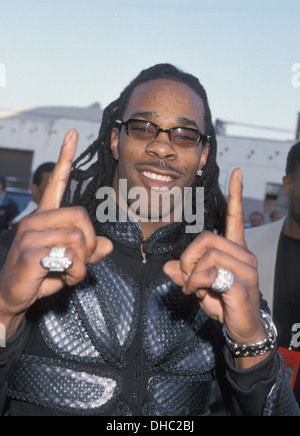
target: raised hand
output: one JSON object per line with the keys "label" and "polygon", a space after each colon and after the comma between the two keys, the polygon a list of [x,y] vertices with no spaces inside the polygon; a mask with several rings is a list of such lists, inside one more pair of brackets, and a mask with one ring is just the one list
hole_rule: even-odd
{"label": "raised hand", "polygon": [[[87,212],[82,207],[64,208],[60,207],[69,176],[78,141],[78,132],[72,129],[66,135],[58,161],[37,211],[20,222],[16,236],[0,276],[0,322],[6,326],[8,339],[13,335],[27,310],[36,300],[50,295],[60,290],[66,285],[72,286],[82,281],[86,273],[86,264],[99,262],[112,251],[112,244],[107,238],[97,238]],[[49,255],[53,247],[66,247],[65,255],[72,261],[72,267],[61,273],[52,273],[41,266],[41,259]]]}
{"label": "raised hand", "polygon": [[[226,237],[221,237],[209,232],[203,232],[187,249],[182,256],[180,262],[173,261],[166,264],[164,268],[165,272],[178,286],[182,287],[184,293],[189,294],[195,293],[198,297],[200,305],[209,316],[221,322],[224,326],[228,334],[233,341],[240,344],[247,344],[256,343],[266,338],[266,333],[260,318],[260,299],[258,286],[257,262],[255,256],[246,247],[244,236],[244,225],[242,199],[242,174],[238,168],[232,174],[229,186],[229,193],[226,232]],[[227,293],[220,294],[213,291],[212,286],[218,275],[218,270],[224,268],[232,272],[234,276],[234,283]],[[243,367],[249,367],[266,357],[264,356],[243,362]]]}

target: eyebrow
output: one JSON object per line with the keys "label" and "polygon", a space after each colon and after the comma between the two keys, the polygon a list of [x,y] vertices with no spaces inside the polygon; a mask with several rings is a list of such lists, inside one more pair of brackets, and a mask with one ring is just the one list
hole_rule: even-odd
{"label": "eyebrow", "polygon": [[188,119],[188,118],[183,117],[179,117],[177,120],[178,123],[185,126],[194,126],[198,131],[199,129],[199,127],[197,123],[196,122],[196,121]]}
{"label": "eyebrow", "polygon": [[[131,116],[131,118],[135,118],[136,117],[150,120],[151,119],[158,120],[159,117],[158,116],[156,112],[147,111],[143,112],[138,112],[140,111],[133,113]],[[185,117],[178,117],[177,120],[178,125],[187,126],[194,126],[198,131],[199,129],[199,127],[196,121],[189,119]]]}
{"label": "eyebrow", "polygon": [[131,116],[131,118],[133,118],[137,117],[147,119],[153,119],[157,120],[158,118],[158,116],[156,112],[147,111],[143,112],[138,112],[140,111],[133,113]]}

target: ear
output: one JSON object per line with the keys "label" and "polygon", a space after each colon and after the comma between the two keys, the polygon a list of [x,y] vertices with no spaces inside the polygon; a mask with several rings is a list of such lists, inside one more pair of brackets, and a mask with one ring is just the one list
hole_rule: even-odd
{"label": "ear", "polygon": [[287,195],[289,198],[291,193],[292,187],[292,183],[293,185],[292,178],[289,176],[284,176],[283,179],[283,184]]}
{"label": "ear", "polygon": [[113,156],[115,160],[119,160],[119,139],[120,133],[118,129],[116,128],[115,127],[112,131],[111,136],[111,142],[110,146]]}
{"label": "ear", "polygon": [[199,170],[202,170],[204,167],[207,161],[209,150],[209,144],[208,144],[202,148],[201,158],[200,161],[199,166]]}

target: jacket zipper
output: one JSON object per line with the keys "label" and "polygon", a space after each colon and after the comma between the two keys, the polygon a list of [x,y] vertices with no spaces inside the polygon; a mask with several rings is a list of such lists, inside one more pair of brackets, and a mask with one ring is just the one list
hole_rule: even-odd
{"label": "jacket zipper", "polygon": [[135,402],[135,406],[134,415],[138,415],[141,414],[143,404],[144,388],[144,379],[145,361],[143,345],[144,327],[144,323],[145,287],[144,279],[147,266],[147,259],[146,254],[142,251],[142,263],[140,279],[139,283],[141,295],[140,300],[140,309],[139,320],[137,330],[137,346],[135,363],[136,389],[134,395]]}

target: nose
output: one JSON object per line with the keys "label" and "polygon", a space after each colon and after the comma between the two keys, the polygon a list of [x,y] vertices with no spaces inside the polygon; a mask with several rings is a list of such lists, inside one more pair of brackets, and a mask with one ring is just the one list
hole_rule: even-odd
{"label": "nose", "polygon": [[160,132],[156,139],[149,143],[148,144],[146,148],[146,152],[150,155],[152,156],[154,155],[160,159],[164,159],[175,160],[178,156],[177,152],[171,143],[170,140],[168,133],[164,132]]}

